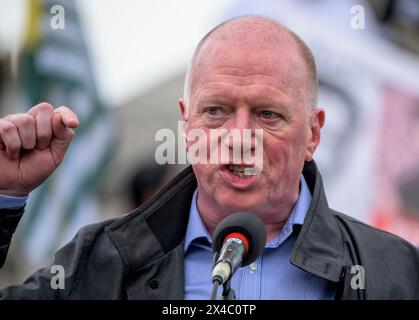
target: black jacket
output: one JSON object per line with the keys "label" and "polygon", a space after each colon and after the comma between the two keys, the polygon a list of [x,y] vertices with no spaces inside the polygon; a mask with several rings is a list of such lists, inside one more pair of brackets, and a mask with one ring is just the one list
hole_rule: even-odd
{"label": "black jacket", "polygon": [[[65,289],[51,289],[51,279],[55,274],[50,272],[50,267],[37,271],[22,284],[0,289],[0,298],[19,299],[184,299],[184,240],[192,196],[196,186],[196,179],[190,166],[182,172],[146,203],[128,215],[82,228],[74,239],[56,253],[54,264],[63,266],[65,271]],[[313,161],[305,164],[303,173],[312,194],[312,201],[303,226],[298,230],[299,234],[289,260],[295,266],[334,283],[337,299],[419,299],[419,254],[415,247],[395,235],[380,231],[329,208],[326,199],[320,174]],[[13,233],[24,210],[0,210],[0,265],[4,263]],[[362,266],[364,273],[364,283],[360,270],[358,266]]]}

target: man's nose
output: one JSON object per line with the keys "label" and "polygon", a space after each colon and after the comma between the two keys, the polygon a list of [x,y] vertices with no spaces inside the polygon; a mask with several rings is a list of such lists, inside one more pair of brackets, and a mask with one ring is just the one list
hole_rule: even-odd
{"label": "man's nose", "polygon": [[240,150],[240,148],[242,152],[249,149],[253,151],[255,148],[255,130],[252,119],[250,110],[238,109],[235,114],[235,116],[228,129],[229,133],[228,138],[224,138],[224,144],[231,150]]}
{"label": "man's nose", "polygon": [[235,129],[240,129],[238,130],[247,129],[251,129],[251,119],[251,114],[249,110],[242,108],[238,108],[235,113],[234,122],[233,124]]}

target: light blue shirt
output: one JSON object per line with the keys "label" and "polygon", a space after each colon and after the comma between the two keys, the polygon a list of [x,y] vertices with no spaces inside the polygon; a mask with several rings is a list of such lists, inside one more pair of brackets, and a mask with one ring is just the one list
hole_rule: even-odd
{"label": "light blue shirt", "polygon": [[15,209],[23,207],[25,205],[28,198],[28,196],[18,197],[12,196],[0,195],[0,209]]}
{"label": "light blue shirt", "polygon": [[[296,225],[302,225],[311,202],[311,195],[303,175],[300,181],[300,195],[282,230],[277,237],[266,244],[264,253],[254,264],[238,269],[231,280],[231,286],[235,291],[236,299],[243,300],[309,299],[314,300],[321,299],[334,299],[335,291],[333,284],[326,280],[306,272],[290,264],[289,258],[295,242],[298,235],[293,230]],[[200,217],[197,207],[198,190],[195,190],[191,205],[188,224],[185,239],[185,299],[190,300],[200,299],[205,300],[210,298],[212,286],[211,280],[212,262],[213,254],[211,248],[211,238]]]}

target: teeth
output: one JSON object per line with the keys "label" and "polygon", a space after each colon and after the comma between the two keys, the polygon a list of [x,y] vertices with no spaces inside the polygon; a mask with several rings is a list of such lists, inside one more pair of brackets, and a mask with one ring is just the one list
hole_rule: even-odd
{"label": "teeth", "polygon": [[234,165],[230,164],[228,168],[230,172],[234,173],[233,174],[242,178],[247,177],[253,175],[253,168]]}
{"label": "teeth", "polygon": [[248,167],[247,166],[244,170],[245,175],[249,176],[251,175],[255,175],[255,171],[254,168]]}

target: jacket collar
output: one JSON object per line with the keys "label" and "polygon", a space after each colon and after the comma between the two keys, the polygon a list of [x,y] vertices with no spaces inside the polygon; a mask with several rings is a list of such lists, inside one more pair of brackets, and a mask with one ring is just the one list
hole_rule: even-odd
{"label": "jacket collar", "polygon": [[129,299],[154,300],[159,300],[163,299],[172,300],[184,298],[184,283],[183,246],[189,215],[190,203],[193,193],[197,186],[196,179],[191,167],[188,167],[180,173],[170,182],[141,206],[132,212],[108,226],[105,230],[118,251],[124,266],[125,274],[127,295]]}
{"label": "jacket collar", "polygon": [[[140,207],[107,227],[106,232],[119,252],[126,272],[128,297],[140,299],[182,299],[184,294],[183,243],[189,216],[190,203],[197,184],[192,167],[188,167],[179,174],[167,185]],[[339,281],[343,265],[343,242],[339,227],[328,206],[321,177],[315,162],[305,162],[303,174],[312,194],[312,200],[306,217],[290,257],[290,263],[310,273],[325,279],[335,282]],[[150,290],[150,287],[156,287],[156,279],[160,279],[160,290]]]}
{"label": "jacket collar", "polygon": [[330,210],[327,201],[321,176],[314,161],[305,163],[303,173],[312,194],[312,200],[304,222],[291,254],[290,262],[296,266],[310,273],[320,277],[334,282],[338,282],[341,276],[344,263],[343,254],[344,250],[343,245],[343,240],[341,232],[332,210]]}

